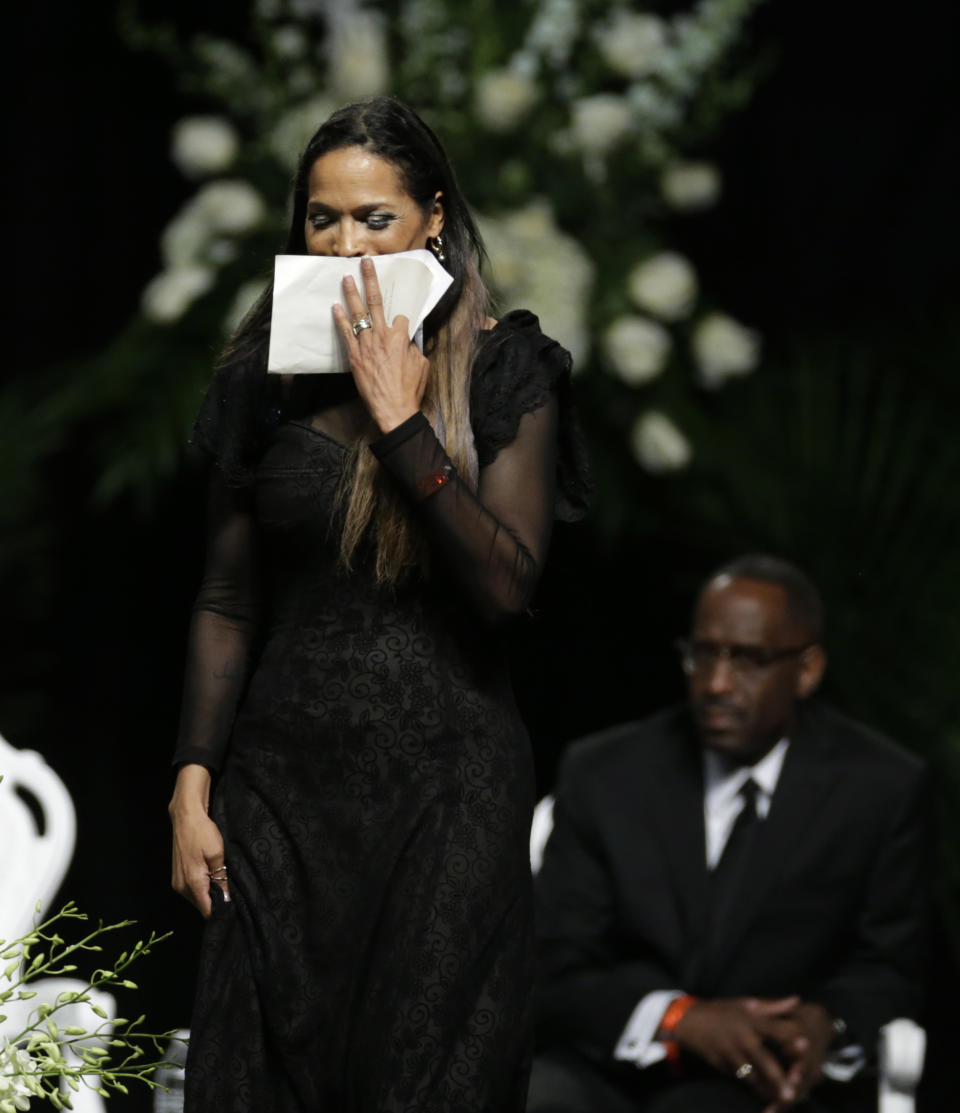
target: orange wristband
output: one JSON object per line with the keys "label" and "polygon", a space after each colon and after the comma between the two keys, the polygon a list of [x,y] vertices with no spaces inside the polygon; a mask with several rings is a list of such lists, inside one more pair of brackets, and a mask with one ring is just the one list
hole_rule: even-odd
{"label": "orange wristband", "polygon": [[666,1057],[667,1065],[675,1072],[679,1072],[681,1050],[678,1041],[667,1038],[674,1032],[689,1009],[697,1002],[697,998],[691,995],[684,995],[674,999],[666,1009],[659,1027],[659,1032],[666,1049]]}

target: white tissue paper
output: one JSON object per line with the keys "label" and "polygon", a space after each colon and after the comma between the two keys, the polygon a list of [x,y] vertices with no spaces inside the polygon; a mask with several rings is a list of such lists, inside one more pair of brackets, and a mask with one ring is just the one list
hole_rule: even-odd
{"label": "white tissue paper", "polygon": [[[364,287],[360,271],[360,258],[295,255],[278,255],[275,260],[275,270],[268,372],[287,374],[350,372],[346,348],[334,321],[332,307],[337,302],[347,308],[343,293],[343,278],[352,275],[362,295]],[[405,315],[410,321],[409,336],[422,349],[423,322],[454,279],[438,262],[430,251],[422,249],[373,257],[383,301],[385,319],[390,325],[396,316]]]}

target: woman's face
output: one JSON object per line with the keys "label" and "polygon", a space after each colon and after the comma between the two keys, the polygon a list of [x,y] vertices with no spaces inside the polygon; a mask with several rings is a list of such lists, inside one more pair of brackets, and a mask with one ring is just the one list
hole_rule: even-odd
{"label": "woman's face", "polygon": [[383,255],[426,247],[427,240],[437,235],[443,227],[442,203],[439,193],[431,209],[426,214],[405,190],[394,164],[360,147],[353,146],[332,151],[315,160],[309,175],[305,236],[307,253],[311,255],[342,256]]}

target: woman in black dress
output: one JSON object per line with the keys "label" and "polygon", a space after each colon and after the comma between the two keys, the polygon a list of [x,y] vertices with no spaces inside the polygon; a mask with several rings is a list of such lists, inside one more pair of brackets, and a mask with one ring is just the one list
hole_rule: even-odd
{"label": "woman in black dress", "polygon": [[533,788],[529,743],[516,710],[502,659],[502,621],[525,611],[538,578],[555,515],[572,520],[583,511],[584,475],[578,437],[568,411],[569,357],[525,311],[492,321],[478,267],[482,247],[443,150],[417,114],[390,98],[379,98],[335,112],[307,145],[295,181],[288,253],[369,256],[429,247],[455,279],[425,324],[425,356],[407,339],[406,321],[384,322],[373,260],[362,263],[363,291],[345,283],[349,313],[333,310],[349,352],[352,375],[301,375],[289,383],[265,374],[271,302],[269,290],[240,326],[201,409],[194,437],[212,458],[206,571],[192,618],[174,797],[174,885],[207,916],[188,1068],[189,1113],[504,1113],[524,1107],[531,910],[527,847]]}

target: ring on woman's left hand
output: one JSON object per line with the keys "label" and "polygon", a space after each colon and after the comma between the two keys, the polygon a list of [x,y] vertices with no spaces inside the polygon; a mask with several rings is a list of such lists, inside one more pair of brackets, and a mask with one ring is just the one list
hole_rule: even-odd
{"label": "ring on woman's left hand", "polygon": [[359,318],[352,323],[352,329],[355,337],[359,338],[360,333],[365,330],[373,328],[373,323],[370,315],[366,315]]}

